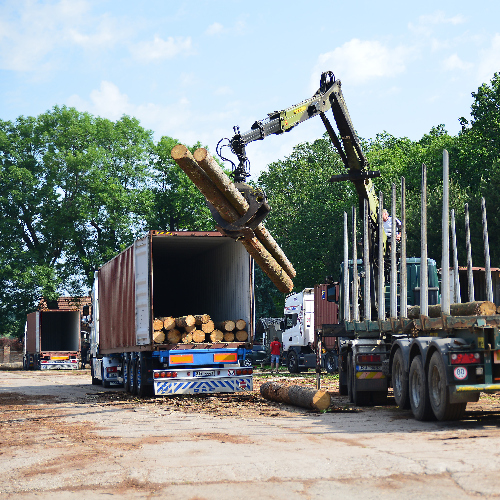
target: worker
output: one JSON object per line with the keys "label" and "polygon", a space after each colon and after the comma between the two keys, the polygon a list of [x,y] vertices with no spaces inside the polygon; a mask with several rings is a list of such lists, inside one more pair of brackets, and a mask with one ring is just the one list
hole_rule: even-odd
{"label": "worker", "polygon": [[[387,237],[389,245],[391,243],[392,231],[392,218],[386,209],[383,209],[382,213],[383,227]],[[396,240],[399,241],[401,237],[401,233],[397,230],[401,227],[401,221],[396,218]]]}
{"label": "worker", "polygon": [[279,363],[281,351],[281,344],[278,339],[278,337],[274,337],[274,340],[272,341],[270,345],[271,353],[271,373],[273,373],[273,363],[275,364],[276,368],[276,373],[278,373]]}

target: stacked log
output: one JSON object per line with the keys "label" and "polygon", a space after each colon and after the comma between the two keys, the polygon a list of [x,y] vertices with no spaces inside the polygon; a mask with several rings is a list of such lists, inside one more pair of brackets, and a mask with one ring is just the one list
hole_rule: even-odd
{"label": "stacked log", "polygon": [[[496,306],[494,303],[487,301],[475,301],[473,302],[450,304],[450,315],[455,316],[486,316],[495,315],[497,310]],[[428,316],[432,318],[439,318],[441,315],[441,305],[428,305]],[[413,319],[419,319],[420,315],[420,306],[413,306],[408,309],[408,318]]]}
{"label": "stacked log", "polygon": [[178,317],[163,317],[155,318],[153,322],[153,341],[157,344],[161,344],[166,342],[169,344],[186,343],[211,343],[232,342],[236,341],[240,342],[244,342],[248,340],[248,334],[246,330],[246,321],[242,319],[234,320],[226,320],[215,323],[207,313],[202,315],[190,315]]}
{"label": "stacked log", "polygon": [[[200,162],[207,171],[207,173],[185,146],[178,144],[172,149],[171,156],[213,206],[224,220],[231,223],[237,221],[248,208],[248,204],[241,194],[219,166],[220,173],[216,168],[217,164],[208,154],[205,150],[196,152]],[[277,244],[264,227],[260,224],[252,237],[245,237],[240,240],[248,252],[276,286],[283,293],[289,293],[293,288],[292,277],[296,275],[292,265],[287,265],[286,258]],[[208,170],[214,178],[221,178],[217,182],[220,187],[207,175]],[[217,175],[212,174],[215,170]]]}

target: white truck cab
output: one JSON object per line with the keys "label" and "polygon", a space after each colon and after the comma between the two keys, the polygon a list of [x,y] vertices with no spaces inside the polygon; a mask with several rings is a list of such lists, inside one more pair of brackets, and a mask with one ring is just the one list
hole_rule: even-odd
{"label": "white truck cab", "polygon": [[302,291],[297,293],[288,295],[285,300],[284,316],[285,318],[285,329],[282,336],[283,344],[283,350],[288,351],[290,347],[302,347],[314,343],[314,288],[307,288]]}

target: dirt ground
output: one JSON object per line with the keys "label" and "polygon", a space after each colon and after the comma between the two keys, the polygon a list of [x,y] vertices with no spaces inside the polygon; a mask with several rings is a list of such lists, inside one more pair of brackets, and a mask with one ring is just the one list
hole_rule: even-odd
{"label": "dirt ground", "polygon": [[189,396],[140,400],[117,389],[106,389],[91,385],[89,371],[65,372],[29,372],[0,370],[0,498],[33,499],[61,495],[65,498],[82,497],[92,499],[112,496],[154,499],[167,497],[192,499],[277,498],[298,499],[331,498],[427,498],[438,495],[443,498],[495,498],[500,495],[500,394],[482,396],[478,403],[469,404],[465,418],[458,423],[416,422],[410,412],[399,410],[391,397],[387,407],[355,408],[338,391],[337,377],[323,376],[322,388],[331,392],[332,404],[328,411],[320,413],[268,401],[261,398],[258,390],[261,383],[270,380],[315,387],[315,374],[304,376],[257,374],[254,379],[254,392],[244,394]]}

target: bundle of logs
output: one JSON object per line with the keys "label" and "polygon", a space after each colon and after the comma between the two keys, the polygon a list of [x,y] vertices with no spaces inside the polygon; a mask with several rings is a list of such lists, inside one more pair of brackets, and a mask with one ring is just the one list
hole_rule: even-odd
{"label": "bundle of logs", "polygon": [[[171,150],[171,156],[225,221],[231,223],[238,221],[249,210],[249,203],[222,169],[205,148],[199,148],[192,155],[186,146],[179,144]],[[250,255],[282,293],[289,293],[294,287],[292,280],[296,274],[295,269],[277,243],[261,222],[253,231],[249,231],[245,237],[239,239]],[[216,228],[224,234],[220,227]]]}
{"label": "bundle of logs", "polygon": [[234,320],[227,320],[215,323],[208,314],[201,314],[199,315],[190,315],[178,317],[159,317],[154,319],[153,324],[153,339],[156,344],[201,343],[242,342],[248,341],[248,334],[246,330],[246,321],[242,319]]}

